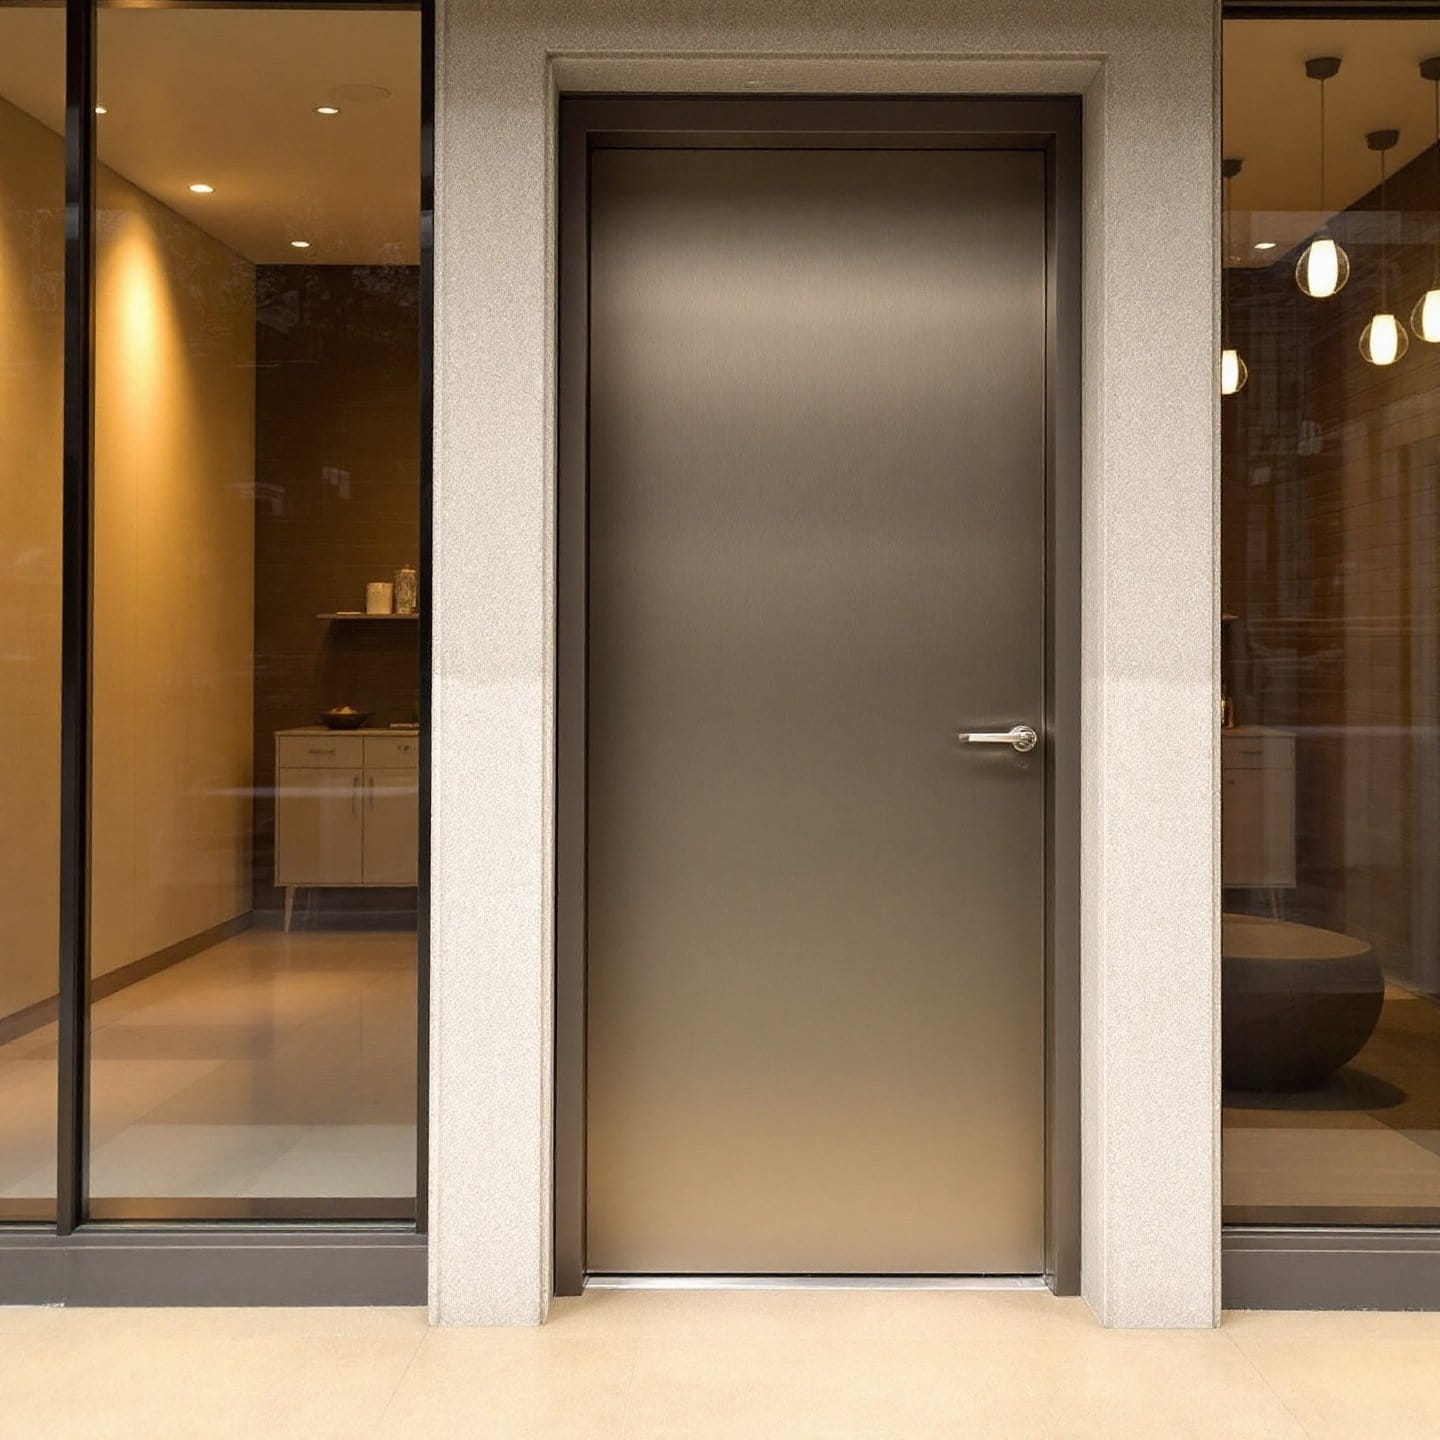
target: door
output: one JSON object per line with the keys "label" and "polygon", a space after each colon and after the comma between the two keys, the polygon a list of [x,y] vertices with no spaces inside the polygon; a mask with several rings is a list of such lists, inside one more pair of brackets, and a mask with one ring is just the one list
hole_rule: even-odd
{"label": "door", "polygon": [[1047,165],[1038,149],[595,149],[590,156],[585,894],[586,1252],[592,1273],[1027,1273],[1044,1269],[1046,748],[960,742],[959,733],[1042,725],[1046,709],[1046,465]]}
{"label": "door", "polygon": [[378,769],[366,771],[366,789],[363,852],[363,878],[366,885],[409,886],[417,883],[418,829],[418,796],[417,773],[416,769]]}
{"label": "door", "polygon": [[288,766],[277,771],[276,838],[276,884],[282,886],[354,885],[362,880],[362,773],[358,770]]}

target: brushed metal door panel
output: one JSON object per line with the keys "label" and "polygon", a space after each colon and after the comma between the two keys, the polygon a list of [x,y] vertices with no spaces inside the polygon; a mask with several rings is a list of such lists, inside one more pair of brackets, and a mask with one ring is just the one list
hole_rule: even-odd
{"label": "brushed metal door panel", "polygon": [[1039,724],[1044,713],[1045,164],[1034,151],[600,150],[592,156],[588,786],[587,1255],[592,1272],[1017,1273],[1043,1269],[1044,757],[956,743],[956,731]]}

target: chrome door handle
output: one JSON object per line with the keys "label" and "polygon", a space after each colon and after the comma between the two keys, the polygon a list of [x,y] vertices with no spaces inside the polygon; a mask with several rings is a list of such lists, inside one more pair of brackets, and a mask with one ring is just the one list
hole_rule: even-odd
{"label": "chrome door handle", "polygon": [[960,741],[975,744],[1010,744],[1016,752],[1026,753],[1035,749],[1039,738],[1035,729],[1028,725],[1019,724],[1004,732],[961,732],[958,736]]}

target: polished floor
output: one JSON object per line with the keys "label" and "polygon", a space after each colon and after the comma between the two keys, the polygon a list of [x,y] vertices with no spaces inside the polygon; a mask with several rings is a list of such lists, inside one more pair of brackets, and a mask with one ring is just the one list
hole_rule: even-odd
{"label": "polished floor", "polygon": [[1440,1003],[1391,984],[1374,1034],[1352,1061],[1316,1088],[1267,1094],[1226,1092],[1224,1113],[1223,1186],[1226,1219],[1238,1223],[1309,1223],[1440,1224]]}
{"label": "polished floor", "polygon": [[1082,1303],[1033,1292],[603,1292],[556,1304],[552,1323],[538,1330],[427,1330],[422,1313],[408,1310],[177,1311],[0,1310],[0,1411],[5,1435],[62,1440],[417,1440],[756,1440],[1307,1440],[1432,1440],[1440,1431],[1440,1315],[1235,1313],[1215,1332],[1102,1331]]}
{"label": "polished floor", "polygon": [[[253,928],[95,1003],[92,1028],[91,1194],[162,1216],[165,1209],[188,1214],[202,1201],[220,1201],[215,1212],[242,1215],[258,1202],[322,1199],[353,1207],[368,1199],[403,1200],[414,1195],[416,1090],[416,940],[414,932],[297,932]],[[53,1023],[0,1045],[0,1206],[54,1195],[56,1033]]]}

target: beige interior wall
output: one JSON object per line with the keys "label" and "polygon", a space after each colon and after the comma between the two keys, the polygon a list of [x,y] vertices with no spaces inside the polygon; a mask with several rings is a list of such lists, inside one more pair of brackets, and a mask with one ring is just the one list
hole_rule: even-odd
{"label": "beige interior wall", "polygon": [[64,164],[60,138],[9,104],[0,100],[0,452],[0,696],[4,697],[5,761],[0,782],[0,1017],[54,994],[57,973],[60,578],[61,547]]}
{"label": "beige interior wall", "polygon": [[[118,176],[101,169],[97,243],[93,766],[93,971],[100,975],[246,912],[250,903],[251,730],[253,678],[254,272],[250,264]],[[57,987],[60,582],[63,308],[63,144],[57,134],[0,100],[0,575],[0,694],[4,694],[7,760],[0,800],[0,1017],[53,995]]]}
{"label": "beige interior wall", "polygon": [[93,645],[92,968],[99,975],[174,944],[249,910],[253,685],[254,511],[254,271],[249,263],[111,172],[101,170],[98,189]]}

